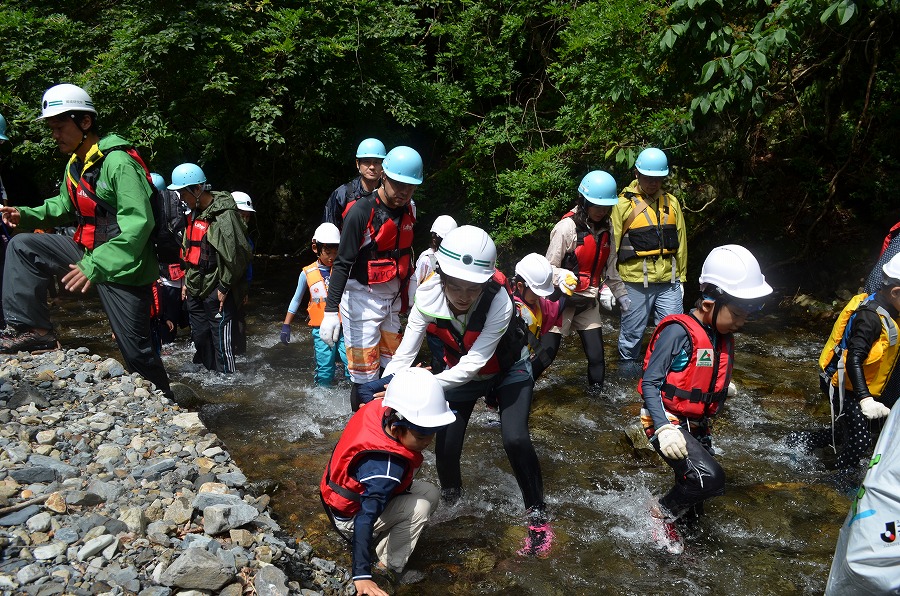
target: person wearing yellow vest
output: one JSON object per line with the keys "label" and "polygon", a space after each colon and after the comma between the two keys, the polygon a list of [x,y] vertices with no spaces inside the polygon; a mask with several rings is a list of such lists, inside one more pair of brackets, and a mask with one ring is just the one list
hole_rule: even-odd
{"label": "person wearing yellow vest", "polygon": [[640,153],[635,164],[636,179],[620,193],[618,204],[613,208],[610,218],[613,226],[619,274],[626,287],[631,308],[621,311],[620,332],[618,341],[619,363],[619,376],[626,378],[636,378],[641,376],[641,344],[646,327],[653,313],[655,326],[668,314],[683,314],[683,285],[687,271],[687,245],[685,223],[680,205],[676,198],[662,189],[662,183],[669,172],[668,161],[664,152],[656,148],[647,148]]}
{"label": "person wearing yellow vest", "polygon": [[286,314],[280,334],[280,341],[285,344],[289,344],[291,333],[291,324],[300,307],[302,299],[308,287],[310,296],[307,308],[312,335],[316,362],[315,381],[316,385],[326,387],[331,385],[335,376],[337,358],[343,363],[345,374],[349,380],[348,365],[342,334],[332,346],[327,343],[319,336],[319,329],[323,317],[333,263],[338,251],[340,232],[333,223],[323,223],[317,227],[313,235],[311,249],[317,256],[317,260],[304,268],[299,277],[297,287]]}
{"label": "person wearing yellow vest", "polygon": [[897,365],[900,352],[900,255],[896,255],[883,265],[881,286],[872,294],[860,294],[852,298],[839,315],[819,359],[821,386],[831,403],[834,420],[835,443],[842,444],[837,460],[837,484],[856,487],[868,458],[886,417],[900,394],[900,369]]}

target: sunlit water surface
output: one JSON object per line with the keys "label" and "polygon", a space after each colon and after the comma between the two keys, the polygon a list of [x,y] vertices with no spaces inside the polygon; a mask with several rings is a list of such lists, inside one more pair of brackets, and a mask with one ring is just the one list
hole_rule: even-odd
{"label": "sunlit water surface", "polygon": [[[500,441],[497,415],[479,405],[468,429],[462,465],[466,492],[460,505],[438,510],[409,564],[427,574],[425,582],[399,588],[397,594],[690,594],[822,594],[838,532],[851,501],[824,482],[828,470],[821,456],[796,453],[786,447],[783,437],[793,429],[825,426],[829,412],[818,391],[816,361],[827,324],[816,330],[795,326],[775,309],[763,319],[749,324],[737,338],[735,380],[739,389],[716,421],[714,445],[728,478],[726,494],[707,503],[705,515],[687,538],[684,554],[673,557],[651,543],[646,503],[671,485],[671,471],[654,454],[633,447],[639,404],[634,382],[618,380],[615,369],[617,317],[609,317],[604,327],[608,368],[606,387],[600,396],[586,392],[584,358],[577,335],[566,339],[557,361],[537,385],[530,426],[543,469],[546,498],[552,512],[555,543],[548,559],[517,557],[525,533],[521,498]],[[278,259],[258,259],[248,318],[250,333],[248,355],[239,358],[237,375],[214,375],[190,363],[191,347],[183,338],[163,357],[172,378],[193,387],[203,399],[202,418],[222,439],[249,479],[273,495],[273,507],[283,528],[312,543],[318,555],[350,567],[349,551],[327,523],[317,493],[321,472],[349,414],[348,384],[325,390],[312,385],[314,362],[309,328],[295,325],[291,345],[279,344],[278,333],[302,263]],[[55,315],[64,345],[86,345],[100,354],[118,356],[96,296],[84,301],[61,298]],[[420,477],[437,483],[433,453],[428,450]]]}

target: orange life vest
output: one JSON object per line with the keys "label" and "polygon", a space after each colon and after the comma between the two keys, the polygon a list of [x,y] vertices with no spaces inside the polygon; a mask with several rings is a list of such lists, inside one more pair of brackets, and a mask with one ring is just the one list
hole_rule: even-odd
{"label": "orange life vest", "polygon": [[307,310],[310,318],[309,325],[313,327],[319,327],[322,321],[328,293],[328,279],[323,277],[317,261],[303,268],[303,272],[305,273],[310,294],[310,298]]}

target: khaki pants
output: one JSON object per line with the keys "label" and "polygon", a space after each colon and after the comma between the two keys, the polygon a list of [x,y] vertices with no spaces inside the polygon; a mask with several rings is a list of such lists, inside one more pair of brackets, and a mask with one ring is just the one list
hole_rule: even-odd
{"label": "khaki pants", "polygon": [[[422,530],[439,503],[440,490],[429,482],[414,481],[410,487],[409,492],[392,497],[374,525],[375,549],[380,563],[396,572],[402,572],[416,545]],[[341,532],[350,535],[354,532],[354,519],[334,521]]]}

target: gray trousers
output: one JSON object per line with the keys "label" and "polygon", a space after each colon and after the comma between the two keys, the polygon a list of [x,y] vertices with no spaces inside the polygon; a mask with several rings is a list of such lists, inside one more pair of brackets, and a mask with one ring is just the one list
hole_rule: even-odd
{"label": "gray trousers", "polygon": [[[4,316],[8,324],[18,327],[53,329],[47,297],[54,276],[62,276],[70,271],[69,265],[76,263],[83,257],[84,249],[67,236],[56,234],[39,234],[26,233],[14,235],[7,248],[4,270],[3,301]],[[151,286],[131,286],[114,283],[101,283],[95,285],[127,369],[140,374],[168,396],[172,397],[169,380],[160,357],[152,347],[150,325]]]}

